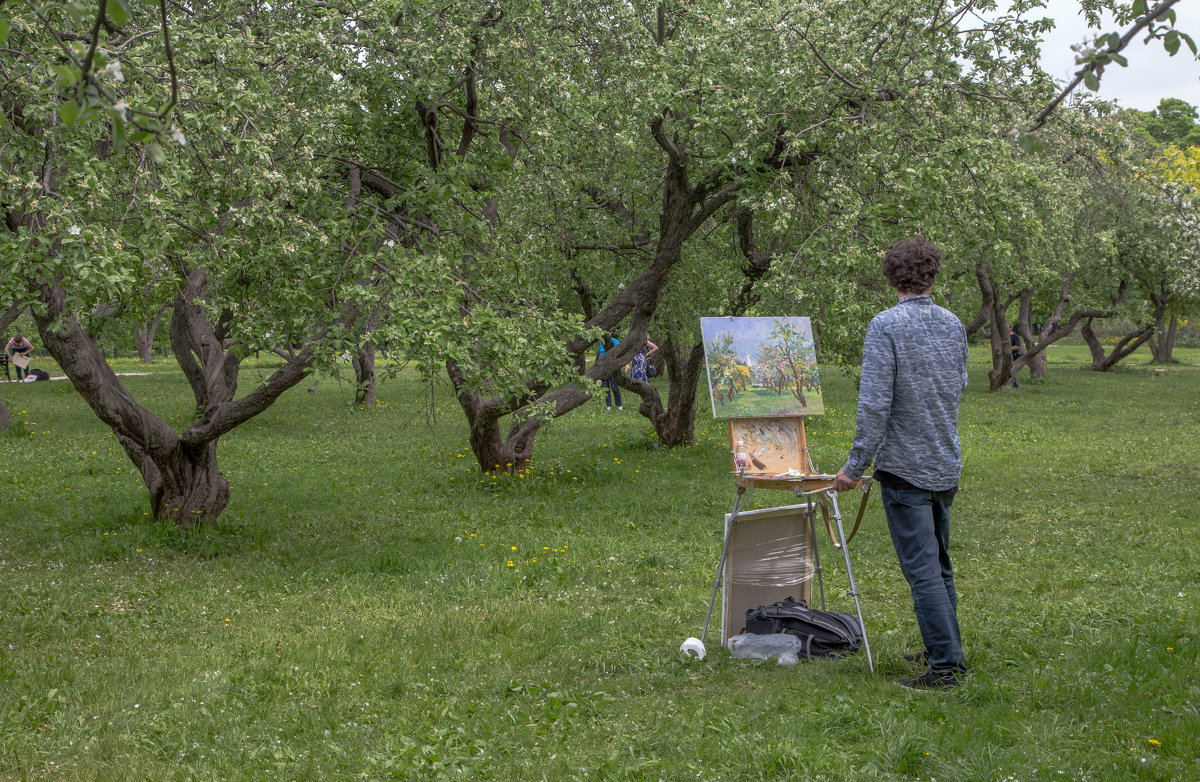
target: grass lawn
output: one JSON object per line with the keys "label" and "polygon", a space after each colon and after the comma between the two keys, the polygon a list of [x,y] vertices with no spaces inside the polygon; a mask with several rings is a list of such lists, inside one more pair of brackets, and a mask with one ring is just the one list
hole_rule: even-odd
{"label": "grass lawn", "polygon": [[[694,448],[657,450],[649,425],[631,409],[607,414],[596,400],[542,432],[531,471],[522,476],[479,476],[459,411],[444,387],[435,390],[436,419],[428,420],[430,398],[411,375],[381,382],[378,409],[356,409],[348,383],[327,377],[311,395],[301,386],[220,443],[220,458],[234,496],[218,527],[184,535],[147,519],[143,484],[117,443],[65,381],[0,387],[15,423],[0,439],[0,779],[347,779],[642,780],[852,779],[1023,780],[1200,780],[1200,351],[1184,350],[1160,373],[1141,352],[1109,375],[1089,371],[1086,347],[1052,348],[1048,379],[989,395],[984,352],[975,353],[961,419],[966,471],[954,510],[953,549],[969,675],[964,686],[946,694],[911,693],[892,681],[915,670],[900,657],[920,645],[910,603],[875,497],[851,549],[877,672],[871,676],[864,655],[787,667],[732,659],[713,642],[704,662],[686,661],[676,649],[700,631],[720,550],[722,521],[734,498],[724,431],[703,400]],[[821,470],[836,471],[850,443],[856,398],[853,378],[827,366],[821,371],[826,415],[809,423],[809,442]],[[189,395],[173,362],[126,379],[133,394],[181,428],[190,418]],[[827,544],[822,556],[832,607],[854,611],[837,555]],[[790,494],[759,491],[751,506],[788,504]],[[270,369],[244,368],[245,389]],[[147,371],[133,362],[115,362],[118,371]]]}

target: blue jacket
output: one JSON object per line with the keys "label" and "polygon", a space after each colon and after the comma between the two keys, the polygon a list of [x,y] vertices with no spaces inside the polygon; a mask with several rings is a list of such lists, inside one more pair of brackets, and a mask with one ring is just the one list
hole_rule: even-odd
{"label": "blue jacket", "polygon": [[964,325],[953,313],[933,303],[929,295],[911,297],[878,314],[869,325],[864,343],[862,373],[854,441],[843,471],[848,477],[858,480],[874,460],[876,470],[884,470],[928,491],[944,491],[957,487],[961,472],[961,452],[957,429],[960,400],[967,383],[966,367],[968,350]]}

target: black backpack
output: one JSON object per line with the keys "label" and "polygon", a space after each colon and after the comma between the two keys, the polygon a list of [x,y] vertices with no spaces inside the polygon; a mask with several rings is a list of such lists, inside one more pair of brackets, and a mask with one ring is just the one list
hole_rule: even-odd
{"label": "black backpack", "polygon": [[796,601],[790,596],[785,600],[747,610],[744,632],[758,634],[786,633],[800,638],[805,644],[806,657],[820,657],[838,655],[858,650],[863,644],[863,634],[857,618],[843,612],[815,610],[803,601]]}

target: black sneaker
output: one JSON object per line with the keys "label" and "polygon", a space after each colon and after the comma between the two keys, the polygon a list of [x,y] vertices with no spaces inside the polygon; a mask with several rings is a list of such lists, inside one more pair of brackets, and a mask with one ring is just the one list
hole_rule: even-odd
{"label": "black sneaker", "polygon": [[918,663],[923,663],[927,661],[929,653],[928,649],[924,648],[917,652],[904,654],[903,657],[906,661]]}
{"label": "black sneaker", "polygon": [[897,683],[906,688],[917,691],[939,690],[952,688],[960,684],[958,672],[951,670],[937,670],[929,669],[915,678],[897,678]]}

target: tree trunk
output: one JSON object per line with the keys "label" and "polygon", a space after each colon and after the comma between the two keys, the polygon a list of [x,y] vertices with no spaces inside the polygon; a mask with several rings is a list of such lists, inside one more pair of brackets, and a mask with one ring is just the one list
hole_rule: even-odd
{"label": "tree trunk", "polygon": [[[1024,289],[1001,303],[998,290],[984,264],[978,264],[976,271],[983,302],[981,310],[987,309],[993,362],[993,367],[989,374],[989,391],[995,391],[1007,384],[1022,367],[1040,367],[1041,374],[1033,373],[1036,378],[1045,377],[1044,351],[1052,344],[1069,335],[1082,318],[1111,317],[1112,312],[1096,310],[1075,310],[1063,322],[1063,317],[1070,304],[1069,290],[1075,274],[1068,275],[1061,284],[1060,299],[1053,313],[1040,330],[1038,340],[1033,342],[1031,328],[1029,324],[1031,291]],[[1020,359],[1012,359],[1005,315],[1009,306],[1017,298],[1021,298],[1021,314],[1018,320],[1025,339],[1026,351]]]}
{"label": "tree trunk", "polygon": [[1091,326],[1093,318],[1087,318],[1082,325],[1081,333],[1091,353],[1093,362],[1093,371],[1106,372],[1122,360],[1127,357],[1151,337],[1154,330],[1153,324],[1137,331],[1129,333],[1123,336],[1114,347],[1111,353],[1107,354]]}
{"label": "tree trunk", "polygon": [[2,335],[9,325],[17,319],[25,308],[21,305],[13,304],[6,310],[0,314],[0,335]]}
{"label": "tree trunk", "polygon": [[[523,472],[531,459],[536,435],[540,425],[536,420],[526,421],[524,426],[512,425],[507,438],[502,434],[499,422],[506,413],[505,406],[492,399],[484,399],[480,392],[469,393],[460,391],[457,397],[470,425],[469,445],[478,462],[481,471],[506,473]],[[456,368],[451,368],[451,375],[457,372]]]}
{"label": "tree trunk", "polygon": [[229,482],[218,469],[216,439],[195,448],[186,448],[181,441],[175,448],[165,449],[152,457],[133,439],[117,432],[118,440],[139,470],[148,489],[152,517],[161,520],[169,520],[185,530],[198,523],[212,523],[226,507],[230,498]]}
{"label": "tree trunk", "polygon": [[1151,294],[1155,327],[1154,333],[1148,341],[1154,363],[1168,363],[1172,361],[1178,322],[1177,314],[1166,315],[1166,310],[1171,293],[1163,295]]}
{"label": "tree trunk", "polygon": [[667,407],[660,415],[650,417],[661,444],[666,447],[694,444],[694,425],[697,391],[703,368],[704,355],[702,343],[697,343],[685,352],[685,346],[669,339],[666,343],[671,349],[665,356],[669,379]]}
{"label": "tree trunk", "polygon": [[8,410],[4,403],[0,400],[0,432],[7,431],[10,424],[10,420]]}
{"label": "tree trunk", "polygon": [[373,407],[376,403],[376,380],[374,368],[376,348],[373,343],[367,342],[358,347],[352,361],[356,379],[356,391],[355,404]]}
{"label": "tree trunk", "polygon": [[[196,398],[197,419],[181,434],[138,403],[115,375],[97,344],[66,308],[66,291],[55,280],[32,286],[43,306],[33,314],[44,344],[99,419],[109,426],[145,480],[155,520],[170,520],[183,530],[199,523],[213,523],[229,502],[229,484],[217,468],[216,443],[221,436],[268,408],[283,392],[300,382],[307,374],[314,358],[311,340],[254,390],[236,399],[238,362],[237,351],[226,345],[196,301],[202,300],[207,277],[202,269],[192,269],[174,300],[171,330],[173,353]],[[353,321],[358,312],[350,307],[341,322]]]}
{"label": "tree trunk", "polygon": [[140,359],[144,363],[153,363],[153,351],[155,336],[166,307],[164,305],[153,318],[135,326],[134,331],[134,337],[135,347]]}
{"label": "tree trunk", "polygon": [[997,288],[986,266],[981,263],[976,266],[976,278],[986,310],[992,361],[992,368],[989,372],[989,391],[993,392],[1009,384],[1013,374],[1011,347],[1008,335],[1006,316],[1006,310],[1012,299],[1007,302],[1001,302]]}
{"label": "tree trunk", "polygon": [[352,360],[356,379],[356,389],[355,404],[374,407],[376,403],[376,390],[375,359],[377,348],[375,344],[370,341],[370,337],[379,326],[380,316],[379,311],[374,311],[368,318],[365,327],[365,341],[358,345]]}
{"label": "tree trunk", "polygon": [[217,468],[215,439],[186,448],[183,440],[171,427],[134,401],[112,370],[94,339],[88,336],[76,320],[67,314],[57,329],[51,328],[63,313],[61,305],[65,296],[57,285],[43,287],[43,301],[50,301],[45,314],[35,316],[44,345],[64,370],[76,389],[101,420],[109,426],[141,474],[149,491],[151,511],[155,519],[169,519],[183,530],[199,523],[213,522],[230,500],[228,484]]}
{"label": "tree trunk", "polygon": [[693,444],[696,395],[704,359],[703,345],[699,344],[689,347],[669,337],[661,345],[658,353],[662,355],[668,379],[667,403],[665,408],[658,390],[650,384],[634,380],[624,375],[618,375],[617,381],[621,388],[639,395],[641,399],[638,412],[651,422],[662,446],[667,448]]}

